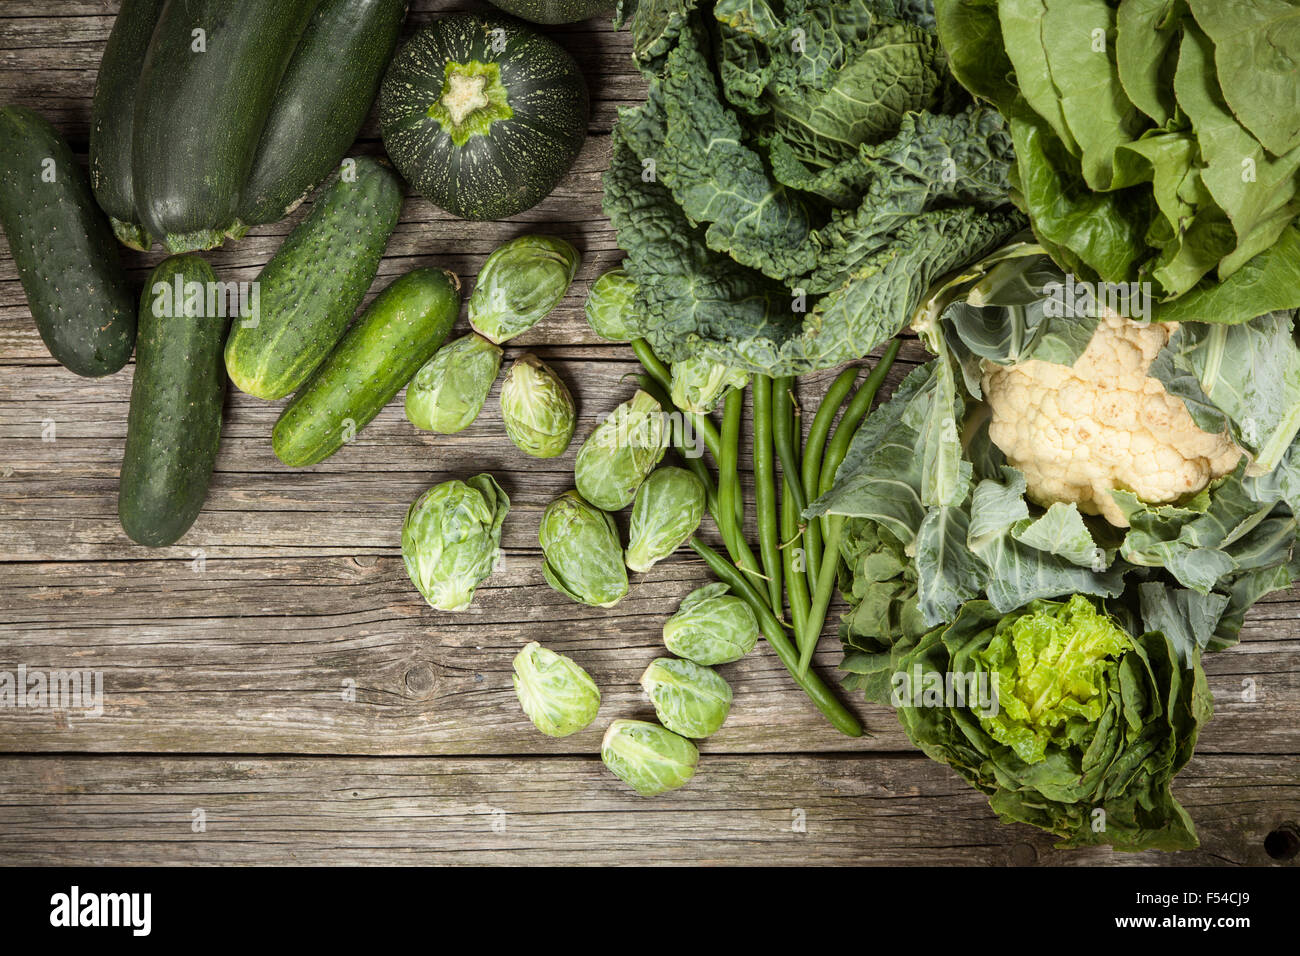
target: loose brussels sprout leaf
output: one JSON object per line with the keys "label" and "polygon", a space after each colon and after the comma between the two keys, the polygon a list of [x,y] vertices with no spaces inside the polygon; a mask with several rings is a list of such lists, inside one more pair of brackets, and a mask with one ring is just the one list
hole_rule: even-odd
{"label": "loose brussels sprout leaf", "polygon": [[544,556],[544,577],[554,589],[578,602],[598,607],[613,607],[628,592],[628,582],[616,528],[610,516],[585,500],[575,491],[569,491],[548,505],[542,516],[538,537]]}
{"label": "loose brussels sprout leaf", "polygon": [[570,243],[555,237],[526,234],[506,243],[493,252],[484,264],[468,303],[469,320],[473,328],[492,342],[500,344],[526,331],[551,312],[564,296],[573,280],[580,262],[580,254]]}
{"label": "loose brussels sprout leaf", "polygon": [[634,299],[637,284],[620,268],[605,273],[591,286],[584,309],[587,320],[596,334],[607,340],[617,342],[628,342],[641,336],[636,317]]}
{"label": "loose brussels sprout leaf", "polygon": [[728,593],[728,585],[716,583],[695,590],[681,604],[678,611],[665,622],[663,632],[664,645],[674,654],[703,665],[716,665],[738,660],[754,648],[759,636],[759,625],[752,610],[744,600]]}
{"label": "loose brussels sprout leaf", "polygon": [[536,458],[551,458],[562,454],[570,443],[576,424],[574,404],[568,389],[555,373],[532,354],[525,354],[518,359],[511,368],[503,385],[500,396],[501,412],[508,436],[521,451]]}
{"label": "loose brussels sprout leaf", "polygon": [[671,400],[681,410],[704,414],[713,410],[729,388],[744,388],[749,377],[745,371],[733,369],[706,358],[692,358],[672,364],[671,372]]}
{"label": "loose brussels sprout leaf", "polygon": [[586,671],[566,656],[551,651],[536,641],[525,646],[514,659],[513,684],[524,712],[541,732],[551,737],[564,737],[582,730],[595,719],[600,705],[600,693],[595,683]]}
{"label": "loose brussels sprout leaf", "polygon": [[500,553],[501,527],[510,506],[509,498],[489,474],[481,474],[466,481],[452,480],[437,485],[425,492],[409,509],[402,530],[402,555],[408,575],[430,605],[440,610],[461,611],[470,605],[476,588],[491,573]]}
{"label": "loose brussels sprout leaf", "polygon": [[575,464],[575,478],[578,492],[591,503],[607,511],[618,511],[630,504],[638,488],[665,453],[670,433],[660,405],[648,392],[638,390],[632,399],[619,406],[592,432],[579,451]]}
{"label": "loose brussels sprout leaf", "polygon": [[698,749],[688,740],[658,725],[643,721],[620,719],[611,724],[602,741],[601,758],[609,770],[643,796],[659,794],[682,786],[693,777],[699,757]]}
{"label": "loose brussels sprout leaf", "polygon": [[479,335],[470,333],[442,347],[416,374],[407,387],[405,398],[405,410],[408,420],[418,428],[445,434],[458,432],[469,426],[476,418],[500,369],[502,350]]}
{"label": "loose brussels sprout leaf", "polygon": [[630,540],[625,555],[626,565],[634,571],[644,571],[671,554],[693,534],[702,520],[706,502],[706,491],[699,479],[687,470],[672,466],[664,466],[653,471],[637,491],[630,525]]}
{"label": "loose brussels sprout leaf", "polygon": [[732,700],[732,689],[721,676],[711,669],[686,660],[662,658],[652,662],[641,677],[641,685],[654,706],[659,720],[668,729],[682,736],[696,739],[710,736],[720,728],[728,715]]}

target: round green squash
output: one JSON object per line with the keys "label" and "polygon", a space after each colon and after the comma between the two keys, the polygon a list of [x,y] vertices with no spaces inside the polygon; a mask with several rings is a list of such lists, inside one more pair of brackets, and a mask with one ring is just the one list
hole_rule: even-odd
{"label": "round green squash", "polygon": [[562,24],[580,21],[599,15],[613,13],[616,5],[616,0],[492,0],[493,4],[506,12],[535,23],[546,24]]}
{"label": "round green squash", "polygon": [[397,168],[417,192],[458,217],[476,220],[502,219],[533,207],[550,193],[574,162],[585,138],[589,106],[586,85],[574,60],[562,47],[519,20],[497,15],[459,14],[445,17],[423,27],[404,47],[390,65],[380,93],[379,116],[385,148]]}

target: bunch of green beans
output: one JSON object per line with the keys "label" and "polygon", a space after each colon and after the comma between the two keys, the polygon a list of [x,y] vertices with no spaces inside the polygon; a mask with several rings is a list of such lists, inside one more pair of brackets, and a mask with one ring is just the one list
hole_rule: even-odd
{"label": "bunch of green beans", "polygon": [[[832,515],[805,521],[806,506],[831,488],[835,475],[899,351],[900,342],[892,341],[860,387],[853,391],[861,366],[850,366],[837,376],[821,401],[804,440],[794,377],[751,376],[752,455],[757,556],[745,536],[746,504],[739,478],[744,389],[731,389],[723,399],[720,428],[709,416],[678,410],[670,400],[671,373],[643,338],[631,345],[644,370],[638,382],[684,425],[673,429],[673,443],[688,468],[705,484],[708,508],[722,540],[725,557],[695,538],[690,542],[713,572],[755,611],[763,635],[806,694],[836,728],[851,737],[863,734],[860,723],[810,667],[833,595],[841,560],[839,549],[843,517]],[[697,449],[687,447],[686,425],[692,428],[714,460],[716,481]]]}

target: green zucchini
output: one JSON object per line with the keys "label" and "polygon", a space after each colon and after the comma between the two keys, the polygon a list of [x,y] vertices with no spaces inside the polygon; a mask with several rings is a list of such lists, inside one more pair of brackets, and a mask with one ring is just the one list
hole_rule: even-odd
{"label": "green zucchini", "polygon": [[238,217],[244,224],[253,225],[278,221],[299,204],[334,168],[354,141],[372,105],[386,67],[393,54],[407,7],[407,0],[322,0],[307,28],[280,83],[248,180],[244,183]]}
{"label": "green zucchini", "polygon": [[394,58],[381,88],[378,112],[385,150],[415,191],[461,219],[490,220],[506,218],[530,208],[549,195],[577,158],[586,136],[589,104],[585,82],[572,56],[557,43],[525,23],[509,17],[474,13],[445,16],[422,27]]}
{"label": "green zucchini", "polygon": [[374,418],[444,342],[460,310],[460,280],[451,273],[421,267],[395,280],[370,304],[337,347],[285,409],[273,428],[272,447],[282,462],[292,467],[310,466],[331,456]]}
{"label": "green zucchini", "polygon": [[334,347],[373,281],[386,244],[397,223],[404,192],[399,178],[387,165],[365,156],[352,160],[316,200],[308,216],[291,233],[258,277],[259,313],[256,323],[235,322],[225,347],[225,365],[231,379],[242,391],[266,400],[278,399],[296,390]]}
{"label": "green zucchini", "polygon": [[166,3],[147,50],[139,81],[134,122],[132,171],[136,211],[144,228],[173,253],[215,247],[228,235],[238,238],[246,229],[237,222],[241,190],[248,177],[279,84],[317,0],[186,0]]}
{"label": "green zucchini", "polygon": [[50,354],[69,370],[89,378],[117,372],[129,360],[135,339],[136,321],[134,298],[108,221],[96,204],[87,177],[64,139],[43,117],[22,106],[0,107],[0,217],[35,324]]}
{"label": "green zucchini", "polygon": [[120,481],[118,511],[123,528],[133,541],[147,546],[164,546],[176,542],[194,522],[205,500],[220,441],[225,380],[221,357],[228,318],[208,314],[207,301],[217,279],[208,263],[195,255],[166,258],[151,274],[141,297],[139,338]]}
{"label": "green zucchini", "polygon": [[132,183],[132,141],[136,91],[142,64],[165,0],[123,0],[106,45],[97,77],[92,106],[89,154],[90,179],[96,200],[106,213],[119,240],[133,248],[147,251],[153,240],[137,221]]}

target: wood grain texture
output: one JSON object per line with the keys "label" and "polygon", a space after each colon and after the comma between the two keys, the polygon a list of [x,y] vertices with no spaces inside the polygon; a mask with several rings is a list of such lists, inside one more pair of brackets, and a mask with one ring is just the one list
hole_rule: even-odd
{"label": "wood grain texture", "polygon": [[998,824],[982,798],[946,769],[918,756],[705,756],[696,779],[678,791],[647,800],[627,790],[594,758],[305,758],[33,757],[0,759],[0,859],[15,863],[199,864],[617,864],[1074,865],[1267,865],[1273,863],[1263,848],[1265,835],[1287,821],[1278,810],[1300,802],[1300,788],[1289,760],[1272,757],[1198,757],[1180,776],[1174,790],[1196,821],[1202,847],[1188,852],[1123,854],[1102,847],[1057,852],[1050,837],[1028,826]]}
{"label": "wood grain texture", "polygon": [[[616,716],[651,716],[636,680],[661,649],[660,626],[683,596],[709,578],[700,561],[681,553],[635,579],[631,595],[610,612],[570,603],[543,583],[535,534],[542,507],[571,485],[576,444],[554,461],[528,460],[505,439],[494,391],[475,425],[453,438],[420,433],[405,421],[399,396],[353,443],[321,466],[291,471],[271,454],[269,431],[284,403],[263,403],[232,390],[212,492],[196,525],[176,547],[150,550],[128,542],[116,520],[116,491],[133,369],[96,381],[77,378],[54,364],[35,332],[6,241],[0,237],[0,668],[86,668],[104,673],[104,716],[92,719],[45,711],[0,709],[0,862],[15,863],[594,863],[1267,863],[1262,835],[1300,812],[1300,590],[1268,599],[1251,613],[1241,646],[1207,661],[1217,712],[1177,789],[1202,831],[1203,849],[1170,857],[1058,851],[1036,830],[999,825],[981,796],[913,750],[888,710],[852,702],[873,736],[851,741],[827,727],[766,647],[723,670],[737,696],[725,729],[705,743],[702,770],[688,789],[656,800],[641,800],[610,777],[595,757],[602,728]],[[591,134],[573,169],[547,201],[505,223],[464,223],[411,195],[369,295],[416,266],[450,268],[471,283],[490,250],[524,231],[547,231],[575,243],[584,259],[571,292],[547,320],[509,345],[507,360],[534,350],[569,382],[579,407],[578,439],[633,390],[630,350],[598,340],[581,315],[588,284],[622,259],[599,197],[616,110],[644,94],[627,36],[596,20],[549,31],[578,58],[592,92]],[[434,482],[490,470],[510,493],[515,508],[505,526],[506,563],[462,616],[433,612],[408,582],[399,555],[400,522],[410,501]],[[84,157],[95,71],[118,4],[101,0],[7,0],[0,8],[0,102],[23,102],[48,116]],[[520,712],[510,684],[510,658],[533,638],[581,661],[605,691],[594,728],[558,742],[536,733]],[[223,280],[252,280],[311,204],[206,256]],[[434,15],[476,5],[416,0],[405,33]],[[801,380],[808,421],[833,371]],[[162,258],[121,250],[136,283]],[[372,115],[353,153],[382,151]],[[816,663],[831,678],[839,654],[829,636]],[[891,385],[923,354],[909,342]],[[206,809],[207,832],[191,832],[191,810]],[[807,814],[807,834],[790,829],[795,808]]]}

